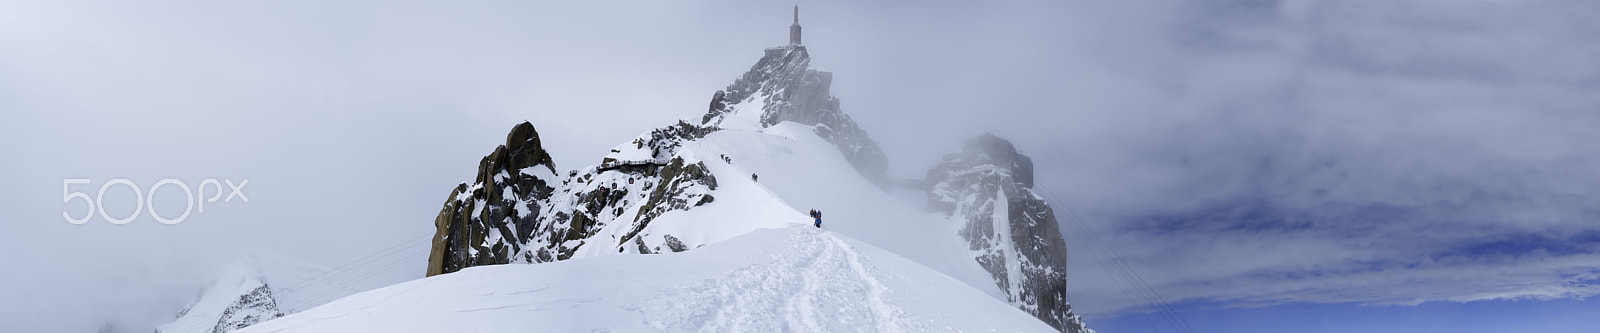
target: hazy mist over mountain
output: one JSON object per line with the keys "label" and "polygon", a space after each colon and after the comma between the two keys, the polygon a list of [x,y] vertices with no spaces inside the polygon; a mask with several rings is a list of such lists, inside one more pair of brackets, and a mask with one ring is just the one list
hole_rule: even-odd
{"label": "hazy mist over mountain", "polygon": [[[1123,318],[1109,327],[1143,329],[1140,303],[1083,238],[1092,231],[1155,291],[1182,310],[1247,308],[1241,316],[1266,318],[1304,304],[1378,305],[1406,311],[1444,302],[1524,300],[1508,307],[1592,309],[1600,286],[1600,106],[1599,2],[1583,1],[1088,0],[1023,2],[800,2],[811,66],[832,72],[832,95],[888,155],[890,177],[919,179],[965,140],[986,132],[1004,137],[1033,160],[1038,189],[1050,191],[1056,210],[1071,209],[1084,224],[1061,223],[1069,249],[1068,300],[1089,320]],[[288,1],[0,1],[0,260],[0,332],[87,331],[106,326],[141,332],[169,321],[227,264],[252,253],[274,253],[334,269],[385,248],[433,235],[432,222],[451,188],[467,179],[513,124],[531,121],[560,171],[600,163],[607,150],[650,130],[705,114],[708,101],[772,47],[786,42],[793,2],[589,2]],[[166,225],[147,215],[176,216],[191,201],[172,186],[150,194],[151,185],[170,177],[194,189],[214,178],[223,197],[245,180],[242,197],[208,203],[181,223]],[[427,248],[413,247],[413,254],[352,284],[365,290],[423,277]],[[1547,326],[1515,326],[1534,331],[1575,331],[1594,320],[1556,314]],[[1273,329],[1185,316],[1204,330],[1247,332]],[[76,191],[101,204],[83,225],[67,222],[87,213],[83,198],[61,200]],[[99,189],[112,179],[128,179],[143,195],[120,185]],[[138,218],[119,226],[100,216],[127,217],[139,208]],[[1521,317],[1488,322],[1529,325],[1538,320]],[[1449,312],[1423,318],[1489,318]]]}

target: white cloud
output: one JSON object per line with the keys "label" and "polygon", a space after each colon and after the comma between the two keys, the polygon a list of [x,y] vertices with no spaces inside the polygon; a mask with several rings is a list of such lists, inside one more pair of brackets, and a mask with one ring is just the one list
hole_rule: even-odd
{"label": "white cloud", "polygon": [[[1596,294],[1596,221],[1600,221],[1600,145],[1600,133],[1588,129],[1600,121],[1600,98],[1586,92],[1600,86],[1600,68],[1585,59],[1600,52],[1600,44],[1584,37],[1600,16],[1593,3],[1567,1],[1206,1],[1127,4],[1107,13],[1175,13],[1153,22],[1109,14],[1093,25],[1125,28],[1141,39],[1089,39],[1087,47],[1100,50],[1107,67],[1157,66],[1158,71],[1130,72],[1133,89],[1150,104],[1075,111],[1073,140],[1020,134],[1023,148],[1045,149],[1042,165],[1061,165],[1062,171],[1042,176],[1075,207],[1090,212],[1098,229],[1118,231],[1111,237],[1131,264],[1170,298],[1243,302],[1357,302],[1414,304],[1418,302],[1516,298],[1582,297]],[[1117,295],[1080,249],[1078,303],[1091,312],[1118,312]],[[1051,125],[1020,126],[1012,133],[1036,133]]]}

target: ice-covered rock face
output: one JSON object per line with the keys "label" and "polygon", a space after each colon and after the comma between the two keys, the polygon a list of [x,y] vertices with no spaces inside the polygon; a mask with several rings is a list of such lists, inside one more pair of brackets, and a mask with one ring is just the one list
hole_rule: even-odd
{"label": "ice-covered rock face", "polygon": [[1065,299],[1066,246],[1057,229],[1057,222],[1048,203],[1032,191],[1032,164],[1030,159],[1016,152],[1010,141],[986,134],[967,141],[960,152],[947,155],[941,163],[929,171],[927,181],[930,186],[928,207],[930,211],[960,218],[967,222],[959,232],[975,253],[975,260],[993,276],[999,289],[1005,293],[1008,301],[1064,332],[1087,332],[1080,317],[1074,314]]}
{"label": "ice-covered rock face", "polygon": [[817,125],[816,133],[836,146],[862,175],[882,186],[886,177],[887,161],[883,152],[859,125],[840,109],[840,101],[829,93],[833,73],[810,69],[810,58],[805,46],[791,45],[766,50],[765,56],[727,88],[714,94],[711,109],[701,120],[706,125],[717,125],[730,113],[739,111],[730,105],[747,101],[758,102],[762,105],[760,119],[761,126],[771,126],[784,121],[790,121],[807,125]]}
{"label": "ice-covered rock face", "polygon": [[435,220],[436,231],[429,259],[428,276],[459,270],[465,267],[488,264],[505,263],[521,248],[518,240],[527,238],[545,211],[540,203],[549,197],[554,190],[553,185],[559,181],[553,161],[543,148],[537,132],[530,123],[525,122],[515,126],[508,135],[506,144],[498,146],[493,152],[481,160],[475,180],[472,184],[460,184],[453,190],[444,207]]}

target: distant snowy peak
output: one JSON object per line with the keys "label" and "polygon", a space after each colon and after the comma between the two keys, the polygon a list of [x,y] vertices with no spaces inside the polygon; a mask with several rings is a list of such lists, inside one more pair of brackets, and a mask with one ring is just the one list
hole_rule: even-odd
{"label": "distant snowy peak", "polygon": [[180,312],[176,321],[158,327],[156,331],[160,333],[183,333],[192,332],[225,333],[286,315],[280,309],[271,289],[264,280],[263,275],[252,264],[241,262],[231,266],[228,272],[208,287],[194,303]]}
{"label": "distant snowy peak", "polygon": [[1017,152],[1010,142],[988,133],[967,141],[959,152],[947,155],[942,162],[929,171],[929,210],[964,220],[965,224],[958,233],[968,242],[978,264],[990,273],[1008,301],[1064,332],[1090,332],[1065,299],[1067,250],[1052,209],[1048,203],[1032,191],[1032,162],[1028,157]]}
{"label": "distant snowy peak", "polygon": [[733,118],[757,116],[743,113],[760,111],[757,124],[761,127],[768,127],[786,121],[815,126],[816,134],[836,146],[863,176],[882,186],[886,181],[887,160],[883,151],[855,121],[841,110],[839,100],[830,93],[832,73],[815,69],[810,66],[811,59],[805,46],[789,45],[765,50],[765,55],[748,71],[727,88],[714,94],[709,111],[702,119],[704,125],[737,128],[741,125],[748,126],[746,122],[724,123]]}

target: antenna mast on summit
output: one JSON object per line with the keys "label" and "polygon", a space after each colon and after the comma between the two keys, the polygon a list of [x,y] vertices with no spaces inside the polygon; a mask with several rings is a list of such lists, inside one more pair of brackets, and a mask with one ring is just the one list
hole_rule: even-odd
{"label": "antenna mast on summit", "polygon": [[793,22],[790,28],[790,45],[801,45],[801,32],[802,28],[798,23],[798,7],[799,6],[795,5],[793,11]]}

